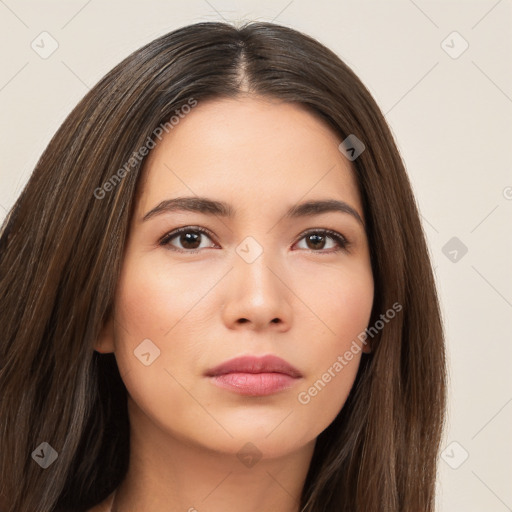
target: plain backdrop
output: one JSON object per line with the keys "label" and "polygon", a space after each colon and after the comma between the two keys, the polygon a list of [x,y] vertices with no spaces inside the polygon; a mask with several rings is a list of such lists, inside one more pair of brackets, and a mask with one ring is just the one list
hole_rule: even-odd
{"label": "plain backdrop", "polygon": [[511,440],[512,412],[512,229],[512,151],[512,4],[510,0],[474,1],[395,1],[259,0],[127,1],[75,0],[63,2],[44,0],[0,0],[0,222],[11,208],[49,140],[78,101],[107,72],[133,50],[175,28],[200,21],[272,21],[306,32],[336,52],[362,79],[385,114],[406,165],[419,206],[434,265],[446,330],[450,377],[449,410],[439,474],[438,511],[500,512],[512,509],[512,444]]}

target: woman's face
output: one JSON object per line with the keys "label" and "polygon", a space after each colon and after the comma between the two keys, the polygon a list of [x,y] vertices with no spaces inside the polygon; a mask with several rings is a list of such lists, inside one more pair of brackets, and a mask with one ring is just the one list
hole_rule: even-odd
{"label": "woman's face", "polygon": [[[200,102],[151,150],[146,161],[144,179],[132,221],[116,297],[114,321],[95,347],[102,352],[113,351],[129,395],[129,406],[175,440],[203,448],[236,454],[249,441],[265,456],[276,457],[311,443],[334,419],[345,402],[356,375],[363,347],[357,337],[369,325],[374,289],[363,211],[353,169],[338,148],[341,141],[324,123],[298,105],[253,97]],[[263,367],[249,360],[249,367],[236,367],[222,377],[208,376],[210,369],[239,356],[260,356],[275,355],[299,370],[293,377],[277,366]],[[323,211],[299,206],[312,201],[342,201],[351,207],[357,215],[338,210]],[[189,208],[165,205],[165,201],[190,198]],[[333,236],[322,232],[327,228],[349,241],[347,248]],[[186,228],[181,234],[166,236],[179,228]],[[216,201],[210,206],[198,200]]]}

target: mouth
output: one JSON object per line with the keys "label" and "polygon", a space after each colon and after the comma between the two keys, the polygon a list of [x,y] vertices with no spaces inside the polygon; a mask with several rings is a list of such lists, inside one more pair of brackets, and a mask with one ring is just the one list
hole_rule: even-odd
{"label": "mouth", "polygon": [[263,357],[249,356],[238,357],[225,362],[209,370],[205,374],[215,386],[246,396],[267,396],[293,387],[302,377],[301,372],[284,360],[274,355],[268,355]]}

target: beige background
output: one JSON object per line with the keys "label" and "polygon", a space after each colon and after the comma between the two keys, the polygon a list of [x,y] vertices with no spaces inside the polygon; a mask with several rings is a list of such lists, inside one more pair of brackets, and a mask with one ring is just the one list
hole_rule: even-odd
{"label": "beige background", "polygon": [[[0,222],[13,204],[46,144],[78,100],[111,68],[132,51],[160,35],[184,25],[205,20],[270,20],[307,32],[338,53],[363,80],[379,103],[394,133],[414,187],[434,263],[445,321],[450,368],[450,397],[448,422],[440,465],[438,511],[512,511],[512,446],[510,433],[512,422],[512,265],[511,215],[512,211],[512,69],[512,1],[358,1],[298,0],[264,1],[196,0],[188,2],[167,1],[35,0],[0,0],[0,136]],[[42,45],[40,35],[45,30],[59,43],[56,51],[44,60],[30,45]],[[44,36],[46,49],[52,48],[50,36]],[[470,47],[459,55],[466,41]],[[469,250],[462,256],[461,243]]]}

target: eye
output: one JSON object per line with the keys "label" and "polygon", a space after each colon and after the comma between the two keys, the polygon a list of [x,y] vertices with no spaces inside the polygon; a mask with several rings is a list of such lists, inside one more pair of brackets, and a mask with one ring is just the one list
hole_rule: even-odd
{"label": "eye", "polygon": [[[206,236],[211,237],[210,233],[203,228],[189,226],[177,229],[167,234],[160,240],[159,245],[165,246],[169,246],[170,249],[180,252],[193,253],[199,252],[201,248],[201,238]],[[175,237],[182,247],[175,247],[171,242]]]}
{"label": "eye", "polygon": [[[309,249],[313,252],[317,252],[323,254],[330,254],[348,250],[350,243],[343,235],[334,231],[325,229],[313,229],[301,235],[300,242],[305,238],[306,246],[301,248]],[[334,240],[336,247],[332,250],[326,251],[324,247],[328,239]]]}

